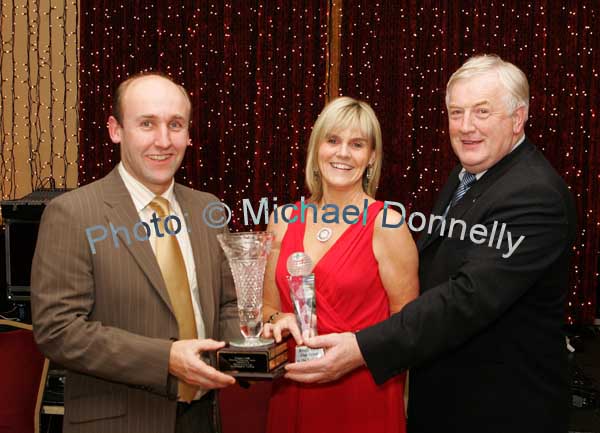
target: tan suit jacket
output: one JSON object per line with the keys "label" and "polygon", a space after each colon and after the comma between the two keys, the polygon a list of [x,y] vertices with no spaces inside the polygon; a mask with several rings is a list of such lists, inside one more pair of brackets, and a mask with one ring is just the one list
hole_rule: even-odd
{"label": "tan suit jacket", "polygon": [[[118,172],[115,168],[111,173],[101,180],[62,195],[50,202],[42,217],[32,269],[31,287],[34,334],[39,347],[48,357],[69,370],[66,387],[64,431],[93,433],[152,432],[173,432],[175,428],[177,380],[167,372],[171,343],[178,338],[178,328],[160,270],[148,241],[138,242],[133,235],[133,227],[139,218],[131,198]],[[234,286],[229,267],[216,238],[221,229],[213,229],[202,223],[202,211],[207,203],[218,200],[213,196],[175,183],[174,193],[187,218],[196,269],[201,309],[207,338],[227,339],[240,336]],[[92,254],[85,229],[101,224],[108,229],[108,239],[95,243],[96,253]],[[125,226],[132,236],[129,246],[123,233],[118,233],[119,247],[114,246],[109,223],[116,227]]]}

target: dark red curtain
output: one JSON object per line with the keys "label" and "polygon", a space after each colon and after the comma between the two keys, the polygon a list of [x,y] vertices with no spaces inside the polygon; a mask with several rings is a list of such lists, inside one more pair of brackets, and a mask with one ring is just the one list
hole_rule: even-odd
{"label": "dark red curtain", "polygon": [[449,145],[444,98],[446,82],[452,73],[472,54],[495,53],[521,67],[529,78],[531,90],[530,118],[526,128],[526,135],[539,146],[570,187],[576,199],[579,224],[579,236],[575,246],[567,317],[570,322],[588,323],[594,320],[597,285],[600,230],[600,129],[596,118],[598,114],[600,59],[600,17],[597,2],[590,1],[568,2],[541,1],[523,2],[518,0],[461,2],[431,1],[393,1],[343,0],[342,54],[340,84],[340,93],[365,99],[374,106],[384,129],[384,157],[383,180],[377,196],[401,202],[414,211],[429,213],[438,191],[445,181],[450,170],[457,162]]}
{"label": "dark red curtain", "polygon": [[277,197],[280,204],[303,194],[305,149],[311,127],[325,101],[325,51],[327,47],[327,4],[324,0],[296,1],[273,0],[252,2],[222,1],[161,0],[157,1],[87,1],[82,3],[80,65],[80,149],[79,184],[86,184],[105,175],[119,160],[119,148],[110,142],[105,126],[111,108],[112,94],[117,84],[130,74],[149,69],[169,73],[191,93],[194,113],[191,134],[193,147],[188,150],[177,179],[184,184],[214,193],[233,209],[233,226],[241,227],[241,200],[246,198],[256,205],[260,197]]}
{"label": "dark red curtain", "polygon": [[[496,53],[520,66],[530,79],[532,97],[527,134],[543,151],[569,184],[577,200],[580,234],[575,248],[567,319],[583,324],[593,320],[597,285],[600,230],[600,155],[597,110],[600,64],[599,11],[592,0],[563,2],[506,0],[501,2],[391,1],[343,0],[340,92],[371,101],[383,125],[385,150],[383,180],[377,197],[403,202],[409,210],[429,211],[437,192],[456,161],[448,143],[444,97],[445,84],[451,73],[469,56],[478,53]],[[328,19],[325,0],[236,2],[175,0],[117,2],[100,0],[82,2],[80,66],[80,184],[88,183],[105,175],[119,159],[118,147],[110,143],[105,127],[115,85],[127,75],[148,68],[168,72],[192,93],[194,112],[192,130],[193,147],[188,152],[177,180],[194,187],[213,192],[233,208],[235,228],[241,228],[240,200],[247,197],[255,204],[260,197],[278,197],[279,204],[302,195],[305,150],[311,126],[324,103]]]}

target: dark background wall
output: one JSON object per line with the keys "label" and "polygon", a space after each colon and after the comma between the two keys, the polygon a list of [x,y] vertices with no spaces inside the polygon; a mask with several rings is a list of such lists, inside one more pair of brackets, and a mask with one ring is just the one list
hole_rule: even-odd
{"label": "dark background wall", "polygon": [[[448,142],[444,96],[445,84],[451,73],[472,54],[495,53],[523,68],[531,83],[530,117],[526,131],[568,183],[576,199],[579,218],[579,234],[574,253],[566,318],[569,323],[590,323],[596,314],[600,228],[600,156],[598,114],[600,59],[600,33],[597,3],[592,1],[475,1],[471,2],[343,0],[338,39],[333,17],[339,12],[325,0],[236,2],[224,1],[159,0],[153,3],[103,1],[81,2],[79,182],[85,184],[103,176],[118,162],[119,148],[110,143],[105,128],[114,86],[127,75],[148,68],[168,72],[191,92],[194,106],[192,143],[178,177],[182,183],[215,193],[233,209],[233,228],[242,229],[240,203],[243,198],[277,197],[279,204],[302,195],[305,150],[311,127],[328,96],[346,94],[370,101],[379,117],[384,131],[384,168],[378,198],[403,202],[408,209],[429,213],[435,196],[456,161]],[[339,81],[339,88],[329,89],[333,78]],[[336,45],[340,50],[340,57],[330,55]]]}

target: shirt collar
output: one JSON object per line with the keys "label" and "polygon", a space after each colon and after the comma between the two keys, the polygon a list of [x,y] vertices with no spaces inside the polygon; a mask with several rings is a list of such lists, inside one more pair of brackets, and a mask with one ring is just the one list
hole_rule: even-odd
{"label": "shirt collar", "polygon": [[[523,134],[521,138],[514,145],[509,153],[510,153],[516,149],[520,144],[524,142],[525,138],[525,134]],[[478,180],[488,171],[486,170],[482,171],[482,172],[475,174],[476,180]],[[463,177],[466,171],[463,167],[458,176],[460,181]]]}
{"label": "shirt collar", "polygon": [[[134,203],[137,212],[139,213],[157,196],[129,173],[121,162],[118,165],[118,171]],[[171,207],[173,206],[174,190],[174,180],[172,180],[170,185],[165,192],[160,195],[169,201]]]}

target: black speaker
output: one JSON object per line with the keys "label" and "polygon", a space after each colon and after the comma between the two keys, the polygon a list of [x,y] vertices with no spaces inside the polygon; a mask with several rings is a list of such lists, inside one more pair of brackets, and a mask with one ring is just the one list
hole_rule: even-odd
{"label": "black speaker", "polygon": [[20,199],[0,202],[4,227],[4,244],[6,279],[5,277],[8,301],[30,301],[30,283],[31,267],[36,244],[40,220],[46,205],[50,200],[67,191],[66,189],[39,189]]}

